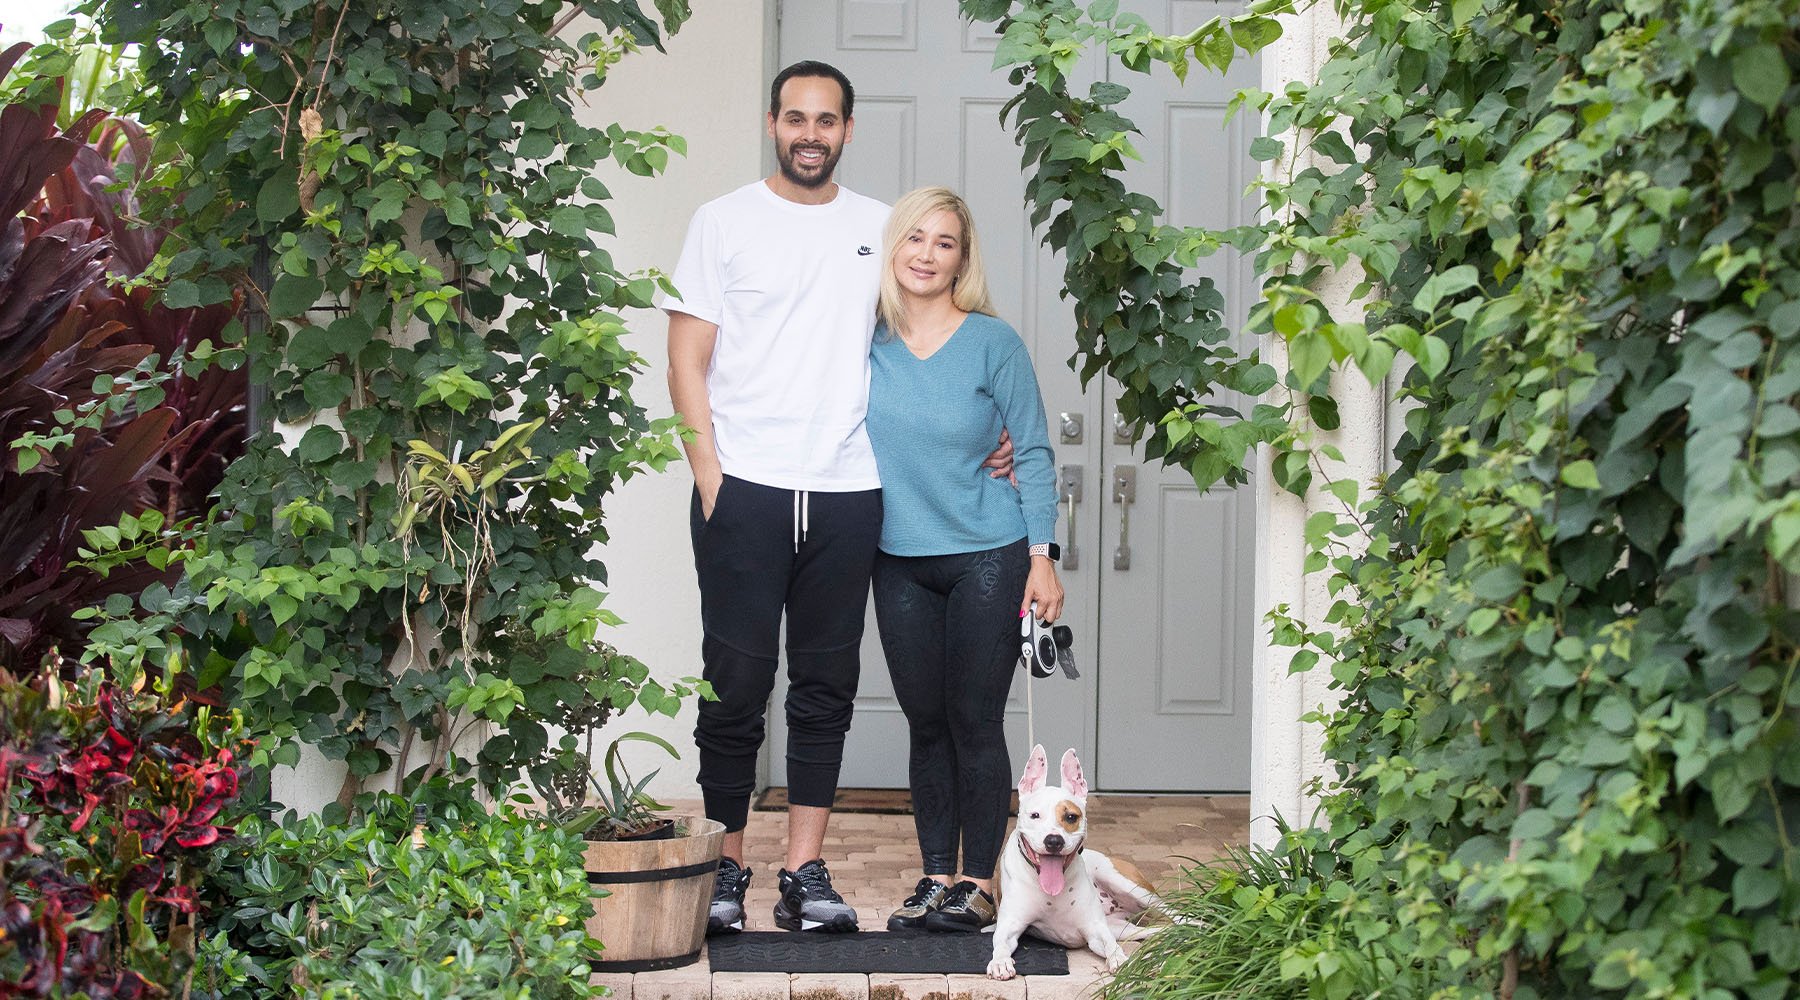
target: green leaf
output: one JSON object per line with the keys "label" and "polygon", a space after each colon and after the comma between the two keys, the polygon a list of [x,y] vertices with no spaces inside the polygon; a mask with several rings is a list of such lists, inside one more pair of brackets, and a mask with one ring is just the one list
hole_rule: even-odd
{"label": "green leaf", "polygon": [[299,605],[297,601],[292,597],[282,593],[273,594],[268,600],[267,604],[273,621],[278,625],[283,625],[297,613]]}
{"label": "green leaf", "polygon": [[1442,272],[1430,275],[1413,299],[1412,307],[1419,312],[1428,315],[1433,314],[1442,300],[1476,286],[1479,280],[1479,273],[1473,265],[1461,264]]}
{"label": "green leaf", "polygon": [[1472,585],[1472,592],[1478,598],[1485,601],[1502,602],[1510,601],[1523,586],[1523,575],[1516,565],[1501,565],[1487,570],[1476,577]]}
{"label": "green leaf", "polygon": [[1471,612],[1468,619],[1468,630],[1470,634],[1478,636],[1483,635],[1489,631],[1499,622],[1501,615],[1499,609],[1491,607],[1482,607]]}
{"label": "green leaf", "polygon": [[297,176],[291,170],[282,170],[270,177],[262,186],[256,200],[255,211],[258,221],[267,224],[277,223],[291,216],[299,210],[300,204]]}
{"label": "green leaf", "polygon": [[233,48],[238,38],[238,27],[231,17],[208,17],[205,22],[202,32],[207,42],[215,54],[223,55]]}
{"label": "green leaf", "polygon": [[1549,812],[1539,807],[1522,812],[1512,825],[1511,836],[1518,839],[1527,840],[1541,839],[1550,836],[1556,829],[1556,818]]}
{"label": "green leaf", "polygon": [[552,213],[549,219],[549,226],[552,231],[560,235],[577,239],[585,238],[588,232],[588,221],[585,211],[581,206],[566,205]]}
{"label": "green leaf", "polygon": [[1306,452],[1285,451],[1276,456],[1272,469],[1275,480],[1282,488],[1297,496],[1304,495],[1312,480],[1312,473]]}
{"label": "green leaf", "polygon": [[1450,350],[1448,344],[1442,339],[1434,335],[1428,335],[1420,338],[1418,342],[1418,350],[1414,357],[1421,370],[1434,379],[1447,368],[1450,358]]}
{"label": "green leaf", "polygon": [[325,287],[323,280],[309,276],[285,274],[277,279],[269,296],[269,309],[272,317],[281,318],[301,315],[318,303],[324,293]]}
{"label": "green leaf", "polygon": [[1289,358],[1291,367],[1296,379],[1295,384],[1303,389],[1312,386],[1328,367],[1332,358],[1331,346],[1324,336],[1314,331],[1302,331],[1293,338],[1289,345]]}
{"label": "green leaf", "polygon": [[318,368],[334,360],[337,356],[330,346],[325,329],[309,325],[298,329],[290,339],[285,354],[287,362],[302,370]]}
{"label": "green leaf", "polygon": [[1259,162],[1265,162],[1274,160],[1280,156],[1284,149],[1284,145],[1281,141],[1269,136],[1258,136],[1252,140],[1249,150],[1249,154],[1252,160]]}
{"label": "green leaf", "polygon": [[464,228],[471,228],[471,216],[467,203],[461,198],[452,197],[444,203],[443,208],[447,221],[453,226]]}
{"label": "green leaf", "polygon": [[1565,465],[1560,471],[1560,478],[1563,483],[1574,488],[1580,489],[1599,490],[1601,485],[1594,463],[1590,460],[1582,459]]}
{"label": "green leaf", "polygon": [[1732,897],[1737,909],[1741,912],[1753,911],[1772,903],[1780,893],[1784,880],[1776,871],[1759,867],[1744,867],[1735,872],[1732,881]]}
{"label": "green leaf", "polygon": [[323,462],[339,454],[343,448],[343,441],[338,429],[325,425],[315,425],[304,434],[295,452],[296,456],[307,463],[316,464]]}
{"label": "green leaf", "polygon": [[1772,112],[1778,110],[1790,82],[1790,73],[1786,59],[1776,45],[1763,43],[1738,51],[1732,58],[1732,79],[1739,91],[1753,102]]}

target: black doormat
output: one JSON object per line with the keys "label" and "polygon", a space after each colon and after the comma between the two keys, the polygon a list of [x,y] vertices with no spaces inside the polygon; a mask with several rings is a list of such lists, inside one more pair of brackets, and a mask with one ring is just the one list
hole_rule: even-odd
{"label": "black doormat", "polygon": [[[985,974],[992,955],[992,934],[870,931],[844,934],[808,933],[776,931],[718,935],[707,938],[708,961],[712,972],[887,973]],[[1027,937],[1022,938],[1014,955],[1018,975],[1068,975],[1067,951],[1063,947]]]}

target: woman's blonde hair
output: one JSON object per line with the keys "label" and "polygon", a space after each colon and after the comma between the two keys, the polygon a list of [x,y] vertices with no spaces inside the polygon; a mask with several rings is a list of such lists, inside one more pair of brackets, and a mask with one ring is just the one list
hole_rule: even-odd
{"label": "woman's blonde hair", "polygon": [[952,287],[952,302],[959,310],[994,315],[995,311],[988,291],[983,262],[971,213],[965,201],[947,187],[934,186],[916,189],[901,197],[893,207],[884,233],[885,253],[879,284],[878,317],[887,327],[889,335],[899,333],[905,322],[904,299],[892,264],[905,240],[929,217],[940,211],[949,211],[958,219],[962,232],[963,266]]}

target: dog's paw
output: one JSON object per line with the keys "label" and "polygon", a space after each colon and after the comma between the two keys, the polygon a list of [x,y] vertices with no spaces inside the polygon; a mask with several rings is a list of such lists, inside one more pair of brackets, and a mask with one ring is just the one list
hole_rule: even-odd
{"label": "dog's paw", "polygon": [[1115,945],[1106,958],[1106,965],[1109,972],[1117,972],[1126,960],[1127,956],[1125,952],[1122,948]]}
{"label": "dog's paw", "polygon": [[987,973],[990,978],[997,980],[1009,980],[1015,977],[1016,969],[1014,960],[1010,957],[993,959],[988,966]]}

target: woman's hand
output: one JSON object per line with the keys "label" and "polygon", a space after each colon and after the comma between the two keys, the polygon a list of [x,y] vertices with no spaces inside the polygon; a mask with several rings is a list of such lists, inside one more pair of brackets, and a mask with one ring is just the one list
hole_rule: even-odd
{"label": "woman's hand", "polygon": [[1046,624],[1054,622],[1060,615],[1064,599],[1064,591],[1056,572],[1054,562],[1046,556],[1030,556],[1031,565],[1020,610],[1020,618],[1030,613],[1031,605],[1035,601],[1038,607],[1038,619]]}

